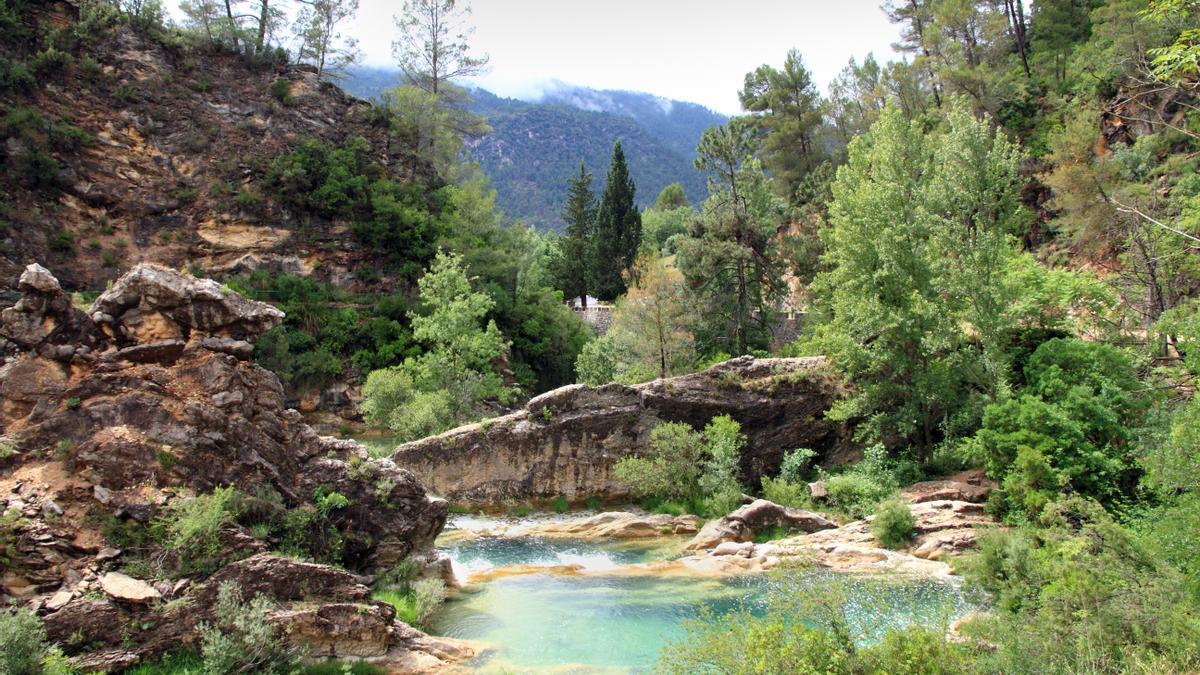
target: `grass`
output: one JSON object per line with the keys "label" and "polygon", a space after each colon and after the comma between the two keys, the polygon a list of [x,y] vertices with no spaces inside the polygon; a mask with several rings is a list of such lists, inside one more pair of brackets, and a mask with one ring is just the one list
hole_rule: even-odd
{"label": "grass", "polygon": [[416,624],[418,612],[415,596],[412,591],[406,591],[396,588],[375,590],[372,596],[374,600],[388,603],[394,607],[400,620],[410,625]]}
{"label": "grass", "polygon": [[571,505],[565,496],[559,495],[553,501],[551,507],[554,512],[561,514],[567,512]]}
{"label": "grass", "polygon": [[754,534],[753,541],[757,544],[765,543],[771,541],[785,538],[792,534],[791,529],[776,527],[771,527],[759,531]]}

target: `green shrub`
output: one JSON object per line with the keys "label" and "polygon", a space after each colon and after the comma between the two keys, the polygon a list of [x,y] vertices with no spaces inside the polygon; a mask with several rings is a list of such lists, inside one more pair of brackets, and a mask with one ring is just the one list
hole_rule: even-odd
{"label": "green shrub", "polygon": [[785,455],[780,467],[779,479],[791,483],[799,483],[806,482],[810,476],[812,468],[812,462],[817,453],[809,448],[800,448],[789,452]]}
{"label": "green shrub", "polygon": [[[997,646],[994,652],[984,652],[978,668],[984,672],[1190,672],[1200,656],[1200,610],[1194,590],[1175,567],[1144,545],[1131,530],[1119,524],[1097,503],[1077,496],[1047,505],[1034,523],[986,534],[979,542],[978,553],[963,564],[970,578],[995,598],[996,610],[986,619],[973,623],[968,634]],[[1188,534],[1195,528],[1189,524],[1179,534]]]}
{"label": "green shrub", "polygon": [[565,496],[559,495],[553,501],[551,507],[554,512],[559,513],[566,513],[570,508],[570,504],[568,500]]}
{"label": "green shrub", "polygon": [[739,504],[743,490],[737,478],[741,450],[745,442],[738,423],[728,416],[719,416],[712,419],[703,432],[697,432],[684,423],[663,423],[651,430],[651,450],[648,456],[621,458],[614,467],[615,475],[653,510],[664,508],[668,505],[682,505],[690,512],[713,516],[723,516]]}
{"label": "green shrub", "polygon": [[1013,512],[1035,515],[1053,494],[1067,485],[1075,492],[1109,503],[1133,491],[1137,474],[1129,453],[1133,429],[1144,407],[1132,393],[1139,388],[1133,364],[1125,353],[1112,346],[1075,339],[1051,339],[1041,344],[1030,357],[1025,368],[1026,387],[1021,395],[986,407],[981,430],[964,444],[964,452],[986,466],[989,474],[1002,483],[1013,500]]}
{"label": "green shrub", "polygon": [[378,584],[372,598],[390,604],[397,610],[398,619],[416,627],[422,625],[435,610],[445,601],[447,594],[445,584],[439,579],[427,578],[412,582],[413,574],[398,576],[393,574],[385,578],[383,583]]}
{"label": "green shrub", "polygon": [[238,514],[239,494],[233,487],[218,487],[211,492],[170,504],[159,519],[158,526],[163,531],[163,546],[178,557],[181,573],[214,571],[222,562],[218,557],[221,545],[219,535],[221,528],[234,522]]}
{"label": "green shrub", "polygon": [[854,518],[862,518],[873,512],[877,505],[896,490],[893,486],[881,483],[866,475],[852,471],[822,479],[828,492],[826,503]]}
{"label": "green shrub", "polygon": [[762,477],[762,497],[767,500],[780,505],[802,508],[808,508],[812,506],[808,488],[806,484],[789,483],[782,478],[772,478],[766,476]]}
{"label": "green shrub", "polygon": [[871,524],[871,530],[877,541],[889,549],[896,549],[906,546],[913,538],[916,521],[909,504],[899,499],[889,499],[880,505]]}
{"label": "green shrub", "polygon": [[19,92],[27,91],[34,86],[34,77],[25,64],[17,61],[12,61],[6,58],[0,57],[0,90]]}
{"label": "green shrub", "polygon": [[278,78],[271,84],[270,93],[273,98],[285,106],[289,106],[293,104],[294,100],[291,94],[291,86],[290,82],[283,78]]}
{"label": "green shrub", "polygon": [[204,672],[209,675],[224,675],[230,673],[270,673],[289,674],[300,666],[301,652],[290,644],[280,629],[266,620],[274,605],[266,596],[258,595],[247,601],[236,583],[226,581],[219,586],[217,601],[213,609],[214,623],[202,623],[199,627]]}
{"label": "green shrub", "polygon": [[44,80],[61,73],[73,62],[71,55],[53,47],[49,47],[35,55],[28,65],[29,70],[36,79]]}
{"label": "green shrub", "polygon": [[26,609],[0,609],[0,672],[16,675],[40,675],[42,671],[42,664],[48,650],[46,631],[38,617]]}

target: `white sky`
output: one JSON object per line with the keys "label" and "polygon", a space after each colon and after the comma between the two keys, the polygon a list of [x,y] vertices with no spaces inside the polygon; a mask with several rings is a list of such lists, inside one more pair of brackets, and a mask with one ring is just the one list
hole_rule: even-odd
{"label": "white sky", "polygon": [[[477,27],[471,42],[474,54],[487,53],[491,56],[490,73],[472,82],[503,96],[528,97],[540,89],[539,85],[554,79],[595,88],[635,90],[702,104],[725,114],[738,113],[737,93],[747,72],[764,63],[780,67],[788,49],[797,47],[822,88],[855,56],[860,60],[872,51],[883,62],[893,57],[890,45],[899,34],[880,9],[878,0],[473,0],[471,21]],[[360,0],[359,14],[345,32],[356,37],[369,65],[393,65],[390,47],[395,31],[391,16],[402,9],[402,0]]]}

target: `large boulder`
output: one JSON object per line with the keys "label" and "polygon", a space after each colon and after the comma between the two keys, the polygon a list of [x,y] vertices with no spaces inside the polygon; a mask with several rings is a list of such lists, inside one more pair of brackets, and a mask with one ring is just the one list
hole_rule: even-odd
{"label": "large boulder", "polygon": [[627,487],[616,478],[613,467],[620,458],[647,452],[651,430],[662,422],[683,422],[700,429],[717,415],[730,415],[740,423],[748,442],[741,461],[742,479],[755,485],[761,476],[776,473],[785,452],[804,446],[826,452],[842,441],[841,427],[823,418],[837,392],[820,358],[760,359],[747,356],[726,361],[701,372],[632,386],[613,384],[601,386],[570,385],[539,396],[515,413],[399,446],[392,457],[399,464],[411,469],[433,492],[457,501],[484,503],[518,499],[545,499],[563,496],[575,502],[594,496],[611,501],[631,496]]}
{"label": "large boulder", "polygon": [[188,340],[193,333],[250,341],[282,322],[284,313],[268,304],[249,300],[210,279],[196,279],[157,265],[141,264],[123,276],[92,303],[89,314],[121,344],[142,343],[174,339]]}
{"label": "large boulder", "polygon": [[759,533],[773,531],[788,533],[793,532],[811,533],[838,527],[835,523],[816,513],[784,506],[762,499],[757,499],[725,516],[707,523],[687,545],[685,550],[706,550],[714,548],[725,542],[749,542]]}

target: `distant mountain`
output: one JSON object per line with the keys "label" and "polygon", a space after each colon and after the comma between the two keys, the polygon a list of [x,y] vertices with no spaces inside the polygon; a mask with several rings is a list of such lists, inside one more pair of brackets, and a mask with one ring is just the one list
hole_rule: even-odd
{"label": "distant mountain", "polygon": [[[725,123],[725,117],[696,104],[671,100],[640,92],[603,91],[556,82],[547,87],[536,102],[504,98],[476,88],[471,111],[486,117],[494,130],[488,136],[470,143],[467,149],[489,175],[497,192],[497,201],[510,217],[542,228],[560,230],[563,225],[559,213],[565,198],[568,182],[577,172],[581,159],[596,179],[593,185],[598,194],[602,190],[614,141],[620,137],[637,190],[638,204],[650,206],[663,186],[675,182],[681,183],[690,200],[697,204],[706,194],[705,179],[693,168],[694,150],[703,131],[710,126]],[[350,93],[369,99],[397,83],[396,72],[386,69],[358,68],[342,84]]]}

